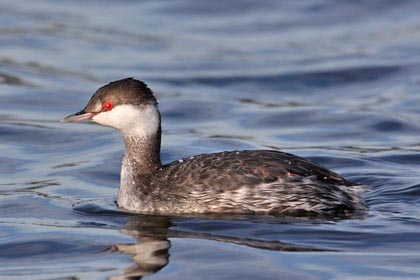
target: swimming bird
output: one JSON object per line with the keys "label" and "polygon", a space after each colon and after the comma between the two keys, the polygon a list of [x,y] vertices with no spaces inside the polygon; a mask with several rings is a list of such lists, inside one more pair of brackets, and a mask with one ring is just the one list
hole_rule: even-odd
{"label": "swimming bird", "polygon": [[77,113],[65,117],[62,122],[77,122],[90,121],[117,129],[124,135],[125,153],[122,163],[120,183],[117,202],[118,206],[132,212],[164,214],[211,213],[313,215],[335,215],[362,211],[367,209],[361,194],[364,187],[350,182],[339,175],[304,158],[288,153],[271,150],[251,150],[229,151],[207,154],[202,154],[182,159],[163,165],[160,158],[161,140],[161,117],[156,99],[152,91],[144,82],[131,78],[128,78],[112,82],[98,89],[90,99],[84,109]]}

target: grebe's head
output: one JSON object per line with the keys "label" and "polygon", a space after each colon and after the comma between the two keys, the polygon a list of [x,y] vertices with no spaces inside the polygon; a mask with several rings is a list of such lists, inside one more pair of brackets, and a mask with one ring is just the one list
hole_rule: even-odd
{"label": "grebe's head", "polygon": [[117,129],[127,136],[151,136],[157,133],[160,128],[160,116],[156,99],[151,91],[146,84],[141,81],[131,78],[124,79],[112,82],[98,89],[89,101],[85,108],[79,112],[66,117],[61,121],[66,122],[75,122],[92,121],[102,125],[109,126]]}

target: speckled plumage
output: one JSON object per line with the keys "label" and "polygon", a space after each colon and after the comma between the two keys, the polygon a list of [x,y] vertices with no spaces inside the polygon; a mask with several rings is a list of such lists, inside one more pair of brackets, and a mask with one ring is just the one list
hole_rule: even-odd
{"label": "speckled plumage", "polygon": [[[160,116],[155,98],[149,88],[142,82],[130,78],[111,83],[99,89],[91,99],[83,111],[63,119],[70,121],[90,120],[117,128],[124,134],[126,152],[122,163],[121,182],[118,197],[118,206],[134,212],[170,214],[198,213],[287,214],[298,215],[305,214],[328,215],[344,214],[367,209],[360,195],[364,187],[352,183],[333,172],[298,156],[282,152],[266,150],[234,151],[200,155],[176,161],[164,166],[161,165],[160,154],[161,135]],[[112,101],[115,109],[106,112],[100,111],[102,104],[107,101]]]}
{"label": "speckled plumage", "polygon": [[[249,214],[278,213],[297,215],[304,214],[318,214],[327,215],[342,214],[366,209],[362,199],[357,195],[361,188],[330,171],[304,159],[290,154],[275,151],[249,150],[205,154],[179,160],[157,169],[149,174],[143,174],[137,170],[132,169],[126,174],[122,173],[122,181],[121,190],[130,197],[129,202],[122,200],[126,209],[139,212],[184,213],[224,212]],[[126,187],[124,178],[128,175],[132,184]]]}

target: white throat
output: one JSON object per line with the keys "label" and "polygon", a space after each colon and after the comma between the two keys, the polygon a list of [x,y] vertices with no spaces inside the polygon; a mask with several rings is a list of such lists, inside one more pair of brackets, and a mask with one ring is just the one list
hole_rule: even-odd
{"label": "white throat", "polygon": [[114,107],[112,110],[100,113],[91,119],[96,123],[108,126],[113,127],[121,131],[125,137],[129,137],[133,136],[137,137],[144,138],[156,135],[160,125],[160,115],[157,106],[153,104],[143,105],[133,105],[125,104]]}

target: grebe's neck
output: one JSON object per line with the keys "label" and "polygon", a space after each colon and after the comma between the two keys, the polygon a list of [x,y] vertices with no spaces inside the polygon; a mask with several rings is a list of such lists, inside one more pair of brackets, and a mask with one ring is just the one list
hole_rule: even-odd
{"label": "grebe's neck", "polygon": [[161,168],[160,152],[161,140],[161,131],[160,126],[155,135],[144,137],[137,136],[133,135],[126,136],[124,137],[125,147],[125,155],[124,160],[130,163],[139,174],[148,174],[152,173]]}
{"label": "grebe's neck", "polygon": [[111,110],[96,115],[92,120],[103,125],[111,126],[121,131],[124,136],[125,148],[125,155],[122,163],[120,187],[118,197],[118,205],[126,209],[131,210],[139,209],[145,207],[137,198],[139,188],[147,187],[146,181],[148,176],[156,173],[161,167],[160,155],[161,135],[160,113],[155,103],[143,105],[130,105],[126,104],[117,106]]}
{"label": "grebe's neck", "polygon": [[119,129],[124,136],[125,148],[125,155],[123,164],[123,168],[129,166],[134,174],[126,174],[129,175],[134,175],[149,174],[157,169],[161,167],[160,155],[161,137],[161,119],[157,104],[149,104],[145,105],[121,105],[108,112],[102,113],[97,116],[103,115],[95,121]]}
{"label": "grebe's neck", "polygon": [[[148,192],[153,188],[153,184],[149,184],[148,179],[161,169],[160,153],[161,135],[160,124],[157,131],[154,135],[142,136],[130,134],[131,135],[124,135],[125,149],[125,155],[122,163],[120,187],[118,194],[118,205],[123,208],[134,211],[137,209],[147,209],[148,205]],[[139,195],[144,197],[139,200]]]}

